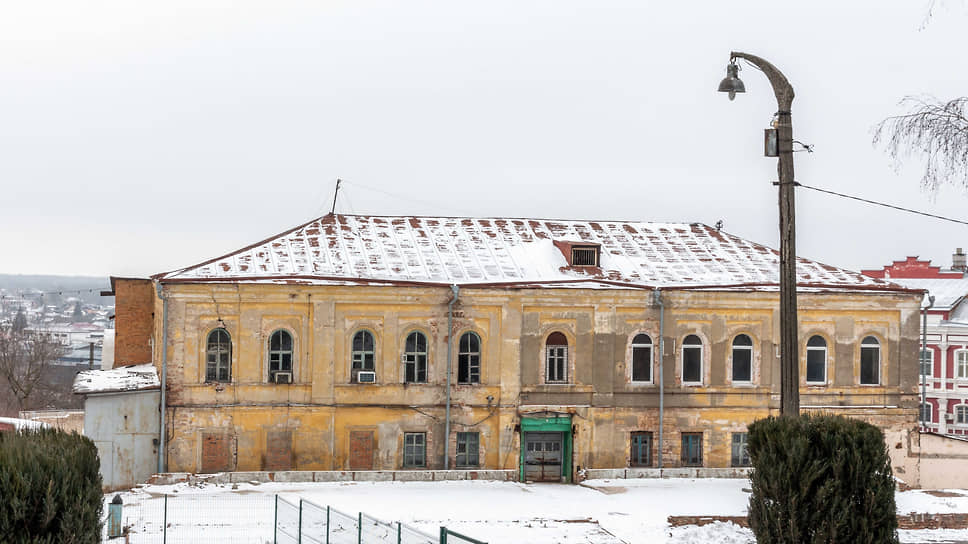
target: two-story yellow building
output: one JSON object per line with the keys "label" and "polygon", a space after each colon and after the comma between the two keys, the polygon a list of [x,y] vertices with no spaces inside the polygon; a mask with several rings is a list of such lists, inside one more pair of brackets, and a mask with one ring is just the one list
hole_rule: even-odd
{"label": "two-story yellow building", "polygon": [[[510,219],[352,216],[330,214],[238,251],[148,280],[118,280],[118,311],[150,322],[153,361],[165,381],[163,452],[168,471],[285,470],[515,469],[525,480],[570,480],[582,468],[730,467],[746,465],[746,426],[779,409],[777,252],[702,224]],[[893,454],[900,457],[917,441],[916,362],[920,293],[850,271],[802,259],[798,262],[801,407],[861,417],[884,428]],[[130,340],[119,317],[118,345]]]}

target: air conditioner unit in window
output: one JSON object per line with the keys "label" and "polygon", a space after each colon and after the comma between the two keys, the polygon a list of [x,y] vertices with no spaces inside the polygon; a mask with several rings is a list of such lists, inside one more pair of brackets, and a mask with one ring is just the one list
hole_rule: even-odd
{"label": "air conditioner unit in window", "polygon": [[360,383],[375,383],[376,377],[376,373],[373,371],[359,371],[357,374],[357,381]]}
{"label": "air conditioner unit in window", "polygon": [[292,373],[279,371],[274,374],[273,379],[274,383],[281,384],[292,384]]}

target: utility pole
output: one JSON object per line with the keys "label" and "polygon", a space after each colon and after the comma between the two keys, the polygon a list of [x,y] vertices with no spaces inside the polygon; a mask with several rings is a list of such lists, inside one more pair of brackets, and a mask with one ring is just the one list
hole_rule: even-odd
{"label": "utility pole", "polygon": [[778,187],[780,250],[780,275],[779,279],[780,317],[780,415],[799,416],[799,377],[797,299],[796,280],[795,188],[793,154],[793,140],[791,108],[794,97],[794,90],[784,75],[768,61],[754,55],[740,52],[731,52],[727,75],[720,85],[719,92],[729,92],[731,100],[736,93],[745,92],[745,87],[738,77],[737,58],[744,59],[761,70],[769,80],[773,88],[778,106],[775,124],[778,141],[778,182],[773,183]]}

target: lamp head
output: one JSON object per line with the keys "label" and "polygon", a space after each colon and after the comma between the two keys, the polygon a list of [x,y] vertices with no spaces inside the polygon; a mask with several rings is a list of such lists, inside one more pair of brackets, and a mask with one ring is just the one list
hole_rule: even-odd
{"label": "lamp head", "polygon": [[745,93],[745,84],[739,79],[738,74],[739,67],[735,62],[731,62],[726,68],[727,76],[719,83],[718,91],[728,93],[729,99],[734,100],[736,93]]}

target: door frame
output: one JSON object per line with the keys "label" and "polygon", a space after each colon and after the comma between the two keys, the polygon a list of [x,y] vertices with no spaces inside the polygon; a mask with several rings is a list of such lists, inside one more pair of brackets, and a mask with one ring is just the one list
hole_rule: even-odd
{"label": "door frame", "polygon": [[558,415],[548,417],[532,417],[522,416],[520,425],[521,433],[519,443],[519,481],[525,482],[525,457],[526,439],[525,434],[529,432],[562,432],[562,476],[565,482],[572,483],[572,453],[573,447],[571,415]]}

